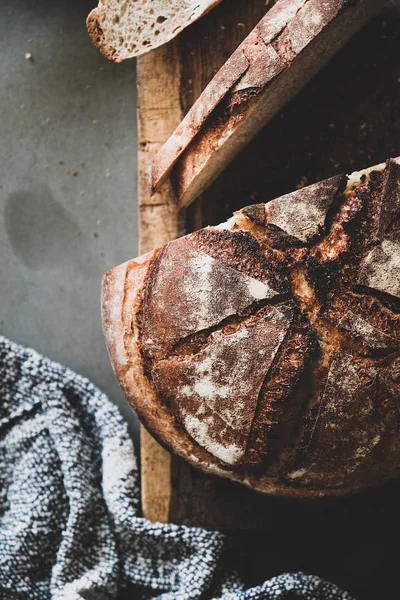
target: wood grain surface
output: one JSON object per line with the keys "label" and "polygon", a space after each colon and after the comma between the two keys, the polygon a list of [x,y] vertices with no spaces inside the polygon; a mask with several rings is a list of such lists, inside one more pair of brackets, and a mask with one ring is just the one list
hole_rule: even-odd
{"label": "wood grain surface", "polygon": [[[168,184],[154,196],[149,195],[148,174],[151,157],[169,135],[224,61],[264,14],[265,0],[224,0],[222,4],[171,43],[138,59],[140,254],[186,232],[223,221],[235,210],[247,204],[266,201],[304,185],[343,172],[350,172],[400,154],[400,12],[398,3],[390,3],[383,13],[363,29],[249,145],[206,192],[187,209],[178,214]],[[232,539],[232,551],[238,562],[238,570],[250,560],[243,555],[243,548],[252,548],[250,570],[252,584],[266,576],[289,570],[314,572],[348,589],[357,599],[397,598],[399,582],[396,540],[399,533],[398,505],[400,500],[399,482],[351,498],[331,501],[296,502],[264,497],[231,482],[204,475],[164,450],[146,433],[141,433],[143,514],[152,520],[244,531],[239,545]]]}
{"label": "wood grain surface", "polygon": [[[143,254],[185,233],[185,222],[177,210],[172,191],[167,182],[156,194],[150,194],[149,171],[152,157],[181,120],[183,115],[180,97],[181,93],[180,86],[181,79],[179,51],[176,40],[140,58],[137,65],[138,109],[138,177],[139,229],[139,253]],[[145,516],[153,521],[167,522],[169,518],[171,497],[171,456],[142,427],[141,436],[142,505]]]}

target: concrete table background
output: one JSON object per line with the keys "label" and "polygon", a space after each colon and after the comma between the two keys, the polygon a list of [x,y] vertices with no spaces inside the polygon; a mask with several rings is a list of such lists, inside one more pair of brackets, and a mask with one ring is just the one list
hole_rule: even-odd
{"label": "concrete table background", "polygon": [[[134,436],[139,435],[136,418],[123,397],[110,366],[101,331],[99,294],[102,273],[109,268],[137,254],[136,152],[136,89],[134,60],[120,65],[110,64],[92,44],[86,30],[85,18],[97,2],[93,0],[3,0],[0,5],[0,131],[0,333],[30,347],[88,377],[118,404],[129,421]],[[25,59],[25,53],[32,53],[32,60]]]}

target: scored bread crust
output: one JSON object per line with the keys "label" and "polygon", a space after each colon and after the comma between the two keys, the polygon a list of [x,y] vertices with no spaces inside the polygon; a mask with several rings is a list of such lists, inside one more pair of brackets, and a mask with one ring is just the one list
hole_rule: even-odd
{"label": "scored bread crust", "polygon": [[86,22],[88,31],[94,44],[98,47],[105,57],[116,63],[141,55],[170,41],[189,25],[204,15],[222,1],[220,0],[180,0],[173,2],[166,0],[126,0],[122,3],[118,0],[100,0],[98,7],[92,10],[88,16]]}
{"label": "scored bread crust", "polygon": [[153,159],[151,175],[152,190],[157,190],[169,176],[175,191],[177,202],[180,206],[188,205],[209,186],[235,156],[310,79],[366,22],[384,6],[385,0],[330,0],[278,0],[229,58],[207,86],[179,125]]}
{"label": "scored bread crust", "polygon": [[103,276],[101,298],[103,329],[112,366],[120,384],[128,400],[134,408],[143,424],[165,448],[172,448],[175,452],[196,466],[200,460],[202,465],[209,473],[222,474],[221,470],[213,464],[207,452],[200,449],[200,459],[193,451],[194,444],[182,434],[163,405],[160,404],[156,391],[146,375],[140,340],[140,313],[145,285],[155,259],[159,252],[158,248],[138,258],[122,264],[109,271]]}
{"label": "scored bread crust", "polygon": [[288,489],[286,485],[277,485],[273,478],[264,478],[259,484],[250,477],[242,478],[221,464],[216,463],[214,458],[196,443],[176,424],[170,413],[160,402],[157,392],[147,377],[140,340],[140,313],[145,285],[155,259],[159,252],[159,248],[134,260],[128,261],[110,270],[103,276],[101,298],[103,330],[111,363],[116,376],[127,399],[134,409],[143,425],[163,447],[173,452],[204,472],[225,477],[267,494],[277,494],[287,496],[303,496],[302,492],[296,489]]}
{"label": "scored bread crust", "polygon": [[[273,430],[273,446],[269,451],[274,458],[272,467],[258,469],[259,459],[258,452],[265,453],[263,442],[258,441],[246,465],[225,462],[212,447],[207,449],[192,437],[188,429],[180,417],[180,403],[190,403],[195,395],[191,389],[186,396],[179,395],[174,378],[186,357],[195,362],[205,353],[188,332],[192,324],[182,314],[175,331],[168,331],[157,340],[149,339],[154,335],[148,323],[153,309],[163,304],[162,288],[156,289],[157,270],[168,252],[176,250],[178,259],[187,239],[193,240],[199,249],[206,247],[209,254],[223,259],[229,277],[233,277],[230,270],[239,269],[245,281],[255,288],[249,274],[256,272],[250,258],[236,264],[237,256],[223,239],[236,234],[238,245],[245,230],[258,240],[265,235],[265,217],[261,204],[238,211],[228,222],[217,227],[207,228],[119,266],[105,274],[102,287],[103,327],[112,364],[118,379],[128,399],[146,428],[160,443],[203,471],[227,477],[263,493],[291,497],[316,497],[351,493],[389,480],[400,471],[400,451],[398,435],[390,428],[396,426],[396,416],[386,432],[387,421],[393,417],[388,406],[383,421],[375,422],[374,408],[365,402],[369,392],[362,387],[378,375],[373,360],[367,359],[361,371],[350,355],[341,349],[337,329],[353,337],[357,348],[364,348],[364,344],[373,349],[371,355],[384,349],[387,357],[398,356],[398,328],[394,332],[397,342],[383,331],[398,325],[381,327],[385,319],[376,316],[376,304],[380,297],[368,296],[366,303],[361,305],[361,312],[371,318],[369,324],[348,309],[351,304],[342,306],[340,297],[334,303],[318,342],[328,348],[331,364],[324,394],[324,411],[317,407],[308,409],[307,418],[298,420],[302,401],[289,379],[290,394],[287,400],[294,408],[283,418],[279,413],[276,419],[284,419],[283,427],[279,422],[268,425],[271,415],[268,410],[264,418],[261,406],[251,435],[267,438]],[[291,223],[287,234],[275,224],[271,227],[271,244],[276,247],[291,247],[293,253],[302,252],[302,237],[307,230],[307,240],[318,240],[321,232],[320,210],[329,215],[330,207],[326,196],[343,185],[343,178],[337,177],[307,188],[296,197],[290,194],[265,204],[265,215],[271,214],[284,229],[288,221],[280,220],[279,201],[297,202],[301,227],[297,232]],[[400,207],[400,159],[351,174],[343,194],[351,199],[346,209],[351,212],[353,191],[359,189],[360,198],[374,196],[374,181],[384,171],[397,170],[395,185],[385,180],[380,184],[392,200],[381,210],[378,237],[383,235],[382,223],[398,218]],[[318,314],[307,308],[308,286],[313,285],[318,296],[326,291],[317,287],[324,275],[317,270],[314,280],[315,263],[318,248],[334,261],[346,249],[341,245],[346,238],[345,230],[333,220],[328,234],[310,246],[310,281],[302,281],[300,272],[296,284],[302,292],[296,302],[303,303],[309,320],[313,327],[320,326]],[[359,447],[351,450],[355,462],[361,461],[360,474],[347,480],[341,471],[340,444],[348,442],[340,439],[341,427],[349,428],[335,402],[339,394],[346,400],[346,382],[360,376],[360,392],[352,400],[357,414],[351,416],[354,429],[361,428],[355,439]],[[247,317],[251,326],[255,318],[270,318],[262,312],[269,306],[283,307],[285,315],[293,303],[286,300],[285,280],[276,270],[280,264],[279,250],[272,253],[264,246],[263,251],[268,259],[256,276],[259,284],[254,296],[267,299],[256,315],[252,313]],[[312,351],[312,341],[300,342],[308,336],[307,327],[302,334],[299,321],[295,327],[301,341],[288,346],[282,367],[284,372],[295,366],[292,349],[303,347],[305,353]],[[220,306],[217,321],[225,322],[224,329],[219,329],[208,338],[208,347],[220,341],[220,332],[228,330],[233,337],[238,330],[224,306]],[[381,280],[365,281],[365,277],[371,277],[372,249],[365,262],[369,270],[360,274],[360,286],[381,285]],[[326,435],[330,435],[337,448],[327,455],[319,456]],[[318,201],[310,212],[307,202],[313,187],[318,191]],[[174,272],[174,254],[169,257],[173,278],[182,277],[182,265]],[[291,436],[297,440],[295,449],[291,448],[289,471],[285,453],[292,442]],[[213,236],[222,241],[219,246],[210,246],[209,241]],[[166,401],[159,394],[169,386],[170,394]],[[374,446],[383,437],[383,446],[374,455]],[[384,240],[398,236],[398,225]],[[308,220],[318,223],[315,231],[309,228]],[[156,366],[151,372],[151,359],[158,355]],[[168,272],[164,284],[164,290],[170,287]],[[278,290],[276,298],[269,293],[270,288]],[[388,377],[384,385],[397,386]],[[337,427],[340,436],[336,439],[332,427]],[[391,264],[392,273],[397,274],[396,266]],[[392,284],[390,292],[400,293]],[[166,305],[171,310],[172,295]],[[333,320],[338,325],[333,328],[328,324]],[[241,285],[242,281],[234,279],[235,285]],[[188,257],[182,256],[183,266]],[[327,365],[319,365],[325,372]],[[395,386],[389,395],[397,392]],[[310,414],[314,424],[310,426]]]}

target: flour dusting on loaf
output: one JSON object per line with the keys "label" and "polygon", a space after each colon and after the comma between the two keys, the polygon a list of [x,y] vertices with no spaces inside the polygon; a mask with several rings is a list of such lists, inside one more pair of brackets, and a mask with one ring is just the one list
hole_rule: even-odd
{"label": "flour dusting on loaf", "polygon": [[241,312],[253,303],[276,296],[279,292],[265,282],[250,276],[233,268],[222,260],[217,260],[196,247],[187,236],[186,237],[166,245],[157,257],[151,278],[151,292],[146,297],[143,315],[143,348],[145,353],[161,355],[169,350],[183,338],[202,330],[212,327],[226,318]]}
{"label": "flour dusting on loaf", "polygon": [[315,236],[321,233],[328,211],[334,200],[341,184],[344,178],[340,175],[288,194],[270,202],[266,206],[267,222],[281,229],[286,233],[294,237],[303,242],[307,242]]}
{"label": "flour dusting on loaf", "polygon": [[366,257],[359,278],[359,283],[374,289],[400,298],[400,234],[392,237],[388,237],[382,241],[380,245],[372,250]]}
{"label": "flour dusting on loaf", "polygon": [[339,321],[340,326],[346,331],[357,337],[359,337],[363,343],[372,348],[376,349],[395,348],[399,345],[400,341],[386,334],[375,327],[365,319],[349,310]]}
{"label": "flour dusting on loaf", "polygon": [[[153,372],[153,378],[160,394],[184,423],[193,418],[198,419],[205,405],[211,413],[205,419],[207,426],[207,439],[205,435],[205,429],[201,428],[202,438],[193,437],[219,459],[221,454],[216,454],[209,449],[216,441],[219,447],[225,443],[227,447],[232,447],[232,431],[236,432],[235,445],[238,449],[240,440],[242,447],[235,454],[235,462],[243,457],[257,404],[260,389],[293,319],[293,308],[285,305],[275,307],[270,311],[263,309],[232,332],[232,324],[225,329],[211,334],[205,343],[204,348],[191,357],[184,355],[160,361]],[[220,424],[221,420],[226,428],[221,430]]]}

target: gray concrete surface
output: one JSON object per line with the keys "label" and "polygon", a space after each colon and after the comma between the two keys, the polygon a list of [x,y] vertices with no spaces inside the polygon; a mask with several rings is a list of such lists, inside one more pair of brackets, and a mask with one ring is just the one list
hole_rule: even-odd
{"label": "gray concrete surface", "polygon": [[[0,294],[0,333],[14,340],[33,347],[40,352],[88,377],[101,388],[120,406],[136,438],[138,430],[137,422],[123,397],[110,367],[101,331],[99,296],[101,275],[107,269],[137,254],[136,167],[136,124],[135,65],[133,61],[118,65],[111,64],[93,47],[85,26],[85,18],[98,0],[3,0],[0,4]],[[25,53],[31,53],[32,60],[25,59]]]}

